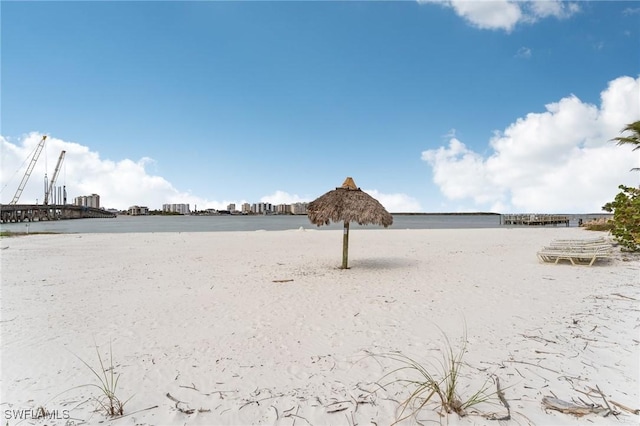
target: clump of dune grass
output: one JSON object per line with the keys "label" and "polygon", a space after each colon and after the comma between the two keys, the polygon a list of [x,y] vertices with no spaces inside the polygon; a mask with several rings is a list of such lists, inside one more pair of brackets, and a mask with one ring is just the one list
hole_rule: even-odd
{"label": "clump of dune grass", "polygon": [[587,230],[594,231],[605,231],[607,232],[612,230],[614,226],[613,222],[607,218],[601,218],[595,219],[585,222],[582,226]]}
{"label": "clump of dune grass", "polygon": [[[379,385],[383,388],[392,384],[400,384],[409,389],[409,395],[400,405],[398,415],[394,425],[414,416],[429,404],[434,404],[447,414],[455,413],[462,417],[466,416],[469,408],[490,400],[497,392],[488,392],[489,386],[488,378],[481,387],[469,397],[463,399],[459,392],[464,353],[466,352],[466,332],[463,339],[463,343],[458,353],[454,350],[447,336],[443,333],[445,344],[441,359],[437,359],[436,362],[423,363],[399,352],[384,354],[380,355],[402,365],[383,376],[382,381],[393,376],[386,385]],[[397,377],[405,375],[409,377]]]}
{"label": "clump of dune grass", "polygon": [[17,237],[29,235],[49,235],[58,234],[57,232],[47,231],[26,232],[16,231],[0,231],[0,238],[5,237]]}
{"label": "clump of dune grass", "polygon": [[98,380],[98,384],[95,383],[86,385],[98,388],[101,393],[96,399],[107,415],[113,417],[124,415],[124,408],[126,404],[131,398],[123,401],[116,395],[120,374],[116,374],[114,370],[113,359],[113,353],[110,341],[109,347],[110,365],[105,369],[104,361],[100,354],[98,346],[96,344],[96,351],[100,367],[100,373],[85,361],[78,357],[91,371],[95,375]]}

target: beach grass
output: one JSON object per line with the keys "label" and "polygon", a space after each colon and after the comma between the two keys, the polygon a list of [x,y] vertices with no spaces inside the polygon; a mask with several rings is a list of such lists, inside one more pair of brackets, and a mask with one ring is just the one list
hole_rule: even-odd
{"label": "beach grass", "polygon": [[5,231],[0,231],[0,238],[5,237],[16,237],[30,235],[47,235],[58,234],[57,232],[45,231],[27,232]]}
{"label": "beach grass", "polygon": [[95,383],[86,385],[98,388],[102,394],[96,399],[108,416],[113,417],[122,416],[124,413],[124,407],[131,397],[123,401],[116,395],[120,374],[115,373],[115,368],[113,364],[113,354],[111,342],[109,343],[109,366],[105,368],[104,360],[100,354],[98,346],[96,344],[96,352],[100,366],[100,373],[85,361],[78,357],[83,364],[88,367],[98,380],[98,384]]}
{"label": "beach grass", "polygon": [[611,231],[614,227],[613,221],[609,219],[602,218],[600,219],[594,219],[584,223],[582,226],[587,230],[592,231],[602,231],[607,232]]}
{"label": "beach grass", "polygon": [[463,344],[456,353],[447,336],[443,333],[445,343],[441,359],[437,359],[436,362],[421,362],[400,352],[387,353],[379,356],[402,364],[382,377],[381,382],[387,378],[395,377],[380,387],[384,388],[392,384],[400,384],[409,389],[409,396],[400,403],[399,412],[394,425],[416,415],[431,402],[435,403],[441,410],[448,414],[455,413],[462,417],[466,416],[469,408],[490,400],[497,392],[489,392],[489,379],[476,391],[469,397],[462,399],[459,392],[463,359],[466,349],[466,332],[463,338]]}

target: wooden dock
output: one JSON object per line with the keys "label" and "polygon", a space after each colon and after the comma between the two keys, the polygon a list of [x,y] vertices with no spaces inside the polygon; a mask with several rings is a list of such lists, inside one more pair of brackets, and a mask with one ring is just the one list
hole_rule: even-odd
{"label": "wooden dock", "polygon": [[551,225],[556,226],[561,225],[570,226],[570,219],[568,216],[547,214],[506,214],[501,216],[501,225],[522,226],[546,226]]}

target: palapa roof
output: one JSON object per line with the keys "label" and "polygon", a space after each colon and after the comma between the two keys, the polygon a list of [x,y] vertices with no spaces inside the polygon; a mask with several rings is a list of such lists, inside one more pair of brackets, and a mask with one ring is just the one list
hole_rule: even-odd
{"label": "palapa roof", "polygon": [[327,225],[331,222],[355,222],[361,225],[372,224],[381,225],[388,228],[393,222],[393,217],[377,200],[357,187],[351,177],[347,177],[342,186],[326,193],[315,200],[308,204],[307,209],[309,221],[318,226]]}

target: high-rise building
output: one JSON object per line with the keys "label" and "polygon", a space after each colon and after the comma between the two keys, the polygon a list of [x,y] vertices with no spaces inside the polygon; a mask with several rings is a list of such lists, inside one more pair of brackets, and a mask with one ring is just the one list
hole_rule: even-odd
{"label": "high-rise building", "polygon": [[287,214],[291,213],[291,205],[285,204],[280,204],[276,206],[276,212],[279,214]]}
{"label": "high-rise building", "polygon": [[272,213],[273,211],[273,207],[271,203],[260,202],[253,205],[252,210],[254,213],[259,214],[263,214]]}
{"label": "high-rise building", "polygon": [[163,204],[162,208],[163,212],[171,212],[186,215],[190,214],[190,205],[188,204]]}
{"label": "high-rise building", "polygon": [[301,215],[307,214],[307,207],[308,203],[304,202],[304,203],[299,202],[291,205],[291,212],[292,214]]}
{"label": "high-rise building", "polygon": [[74,205],[86,207],[100,208],[100,196],[97,194],[93,194],[88,196],[81,196],[75,197],[74,201]]}

